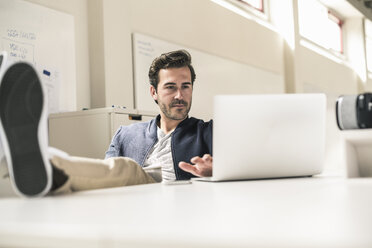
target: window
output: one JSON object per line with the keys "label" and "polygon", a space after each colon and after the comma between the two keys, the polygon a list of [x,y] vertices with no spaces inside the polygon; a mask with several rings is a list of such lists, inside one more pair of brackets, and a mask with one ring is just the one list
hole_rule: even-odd
{"label": "window", "polygon": [[269,21],[269,1],[265,0],[210,0],[213,2],[239,15],[243,17],[253,21],[269,29],[275,30]]}
{"label": "window", "polygon": [[[261,0],[210,0],[236,13],[249,19],[264,20],[268,21],[267,10],[267,1]],[[257,19],[255,18],[258,17]]]}
{"label": "window", "polygon": [[368,20],[365,20],[364,24],[365,34],[366,53],[366,57],[367,67],[368,72],[372,73],[372,22]]}
{"label": "window", "polygon": [[241,2],[242,2],[242,3],[254,8],[259,11],[264,12],[263,1],[264,0],[235,0]]}
{"label": "window", "polygon": [[324,6],[316,0],[298,0],[298,7],[299,31],[301,36],[306,39],[311,41],[324,48],[337,53],[341,54],[343,53],[342,32],[342,21],[334,14]]}

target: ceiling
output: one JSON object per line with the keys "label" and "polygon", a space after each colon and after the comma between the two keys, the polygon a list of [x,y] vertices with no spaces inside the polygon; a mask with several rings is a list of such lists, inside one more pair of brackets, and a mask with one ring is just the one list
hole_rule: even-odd
{"label": "ceiling", "polygon": [[347,0],[348,2],[361,12],[364,16],[370,20],[372,20],[372,0]]}
{"label": "ceiling", "polygon": [[365,15],[358,9],[360,8],[356,8],[352,2],[363,2],[363,0],[319,0],[319,2],[320,2],[330,9],[336,12],[336,14],[341,15],[338,17],[343,18],[350,18],[361,17]]}
{"label": "ceiling", "polygon": [[320,0],[323,4],[339,13],[340,14],[345,18],[356,17],[364,16],[370,20],[372,20],[372,0]]}

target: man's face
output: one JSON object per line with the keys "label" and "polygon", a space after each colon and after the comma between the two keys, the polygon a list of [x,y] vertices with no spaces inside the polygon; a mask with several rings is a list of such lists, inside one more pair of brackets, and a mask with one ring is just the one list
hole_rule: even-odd
{"label": "man's face", "polygon": [[161,110],[165,117],[171,120],[182,120],[187,117],[191,107],[192,97],[192,93],[193,89],[191,81],[191,73],[189,67],[183,67],[181,68],[177,68],[161,69],[159,72],[159,82],[156,90],[152,85],[150,89],[153,99],[158,101],[158,104]]}

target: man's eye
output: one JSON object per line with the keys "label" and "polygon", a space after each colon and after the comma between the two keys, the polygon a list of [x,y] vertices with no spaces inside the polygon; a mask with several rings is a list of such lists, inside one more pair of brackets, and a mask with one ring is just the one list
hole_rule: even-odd
{"label": "man's eye", "polygon": [[174,89],[176,87],[172,86],[167,86],[166,89]]}

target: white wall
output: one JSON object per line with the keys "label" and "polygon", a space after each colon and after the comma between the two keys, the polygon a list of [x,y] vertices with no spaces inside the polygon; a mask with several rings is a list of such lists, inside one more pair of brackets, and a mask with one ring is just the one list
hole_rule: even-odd
{"label": "white wall", "polygon": [[321,92],[326,93],[327,97],[326,146],[326,169],[328,173],[339,173],[337,172],[341,167],[343,158],[341,133],[338,129],[336,120],[335,105],[338,96],[346,94],[357,94],[358,90],[358,81],[356,73],[349,67],[343,64],[340,64],[314,52],[305,47],[300,47],[299,50],[300,50],[298,60],[299,66],[297,67],[299,76],[298,77],[299,83],[303,91],[308,93],[315,92]]}
{"label": "white wall", "polygon": [[[116,0],[96,0],[102,3],[103,13],[105,80],[103,84],[105,89],[105,107],[115,104],[133,107],[133,87],[132,64],[131,33],[138,32],[215,55],[235,61],[255,66],[268,71],[283,74],[282,59],[282,39],[277,33],[265,28],[252,21],[237,15],[209,1],[191,0],[159,0],[155,1],[149,0],[130,0],[126,1]],[[92,89],[96,92],[92,99],[92,104],[97,105],[97,101],[101,103],[102,91]],[[101,68],[94,68],[95,71]]]}

